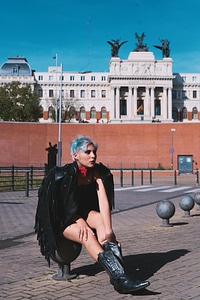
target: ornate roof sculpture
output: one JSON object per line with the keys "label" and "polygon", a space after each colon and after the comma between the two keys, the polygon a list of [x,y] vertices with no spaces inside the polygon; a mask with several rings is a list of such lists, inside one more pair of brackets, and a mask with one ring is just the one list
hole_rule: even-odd
{"label": "ornate roof sculpture", "polygon": [[148,49],[146,44],[143,44],[143,41],[145,36],[144,31],[140,37],[136,32],[135,35],[135,36],[138,41],[138,43],[136,43],[136,48],[133,50],[136,52],[148,52]]}
{"label": "ornate roof sculpture", "polygon": [[106,42],[111,45],[111,57],[118,57],[119,48],[125,43],[129,41],[126,41],[119,43],[119,39],[116,40],[108,41]]}
{"label": "ornate roof sculpture", "polygon": [[162,52],[163,58],[168,58],[170,55],[170,50],[169,46],[170,42],[166,39],[164,39],[160,40],[160,41],[162,45],[163,46],[158,46],[154,45],[154,47],[159,49],[163,51]]}

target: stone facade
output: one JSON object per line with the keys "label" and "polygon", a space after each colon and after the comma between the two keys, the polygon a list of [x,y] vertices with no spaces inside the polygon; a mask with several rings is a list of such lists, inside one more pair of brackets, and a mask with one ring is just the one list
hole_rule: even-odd
{"label": "stone facade", "polygon": [[[128,60],[122,60],[118,57],[112,57],[110,61],[110,67],[109,72],[67,72],[62,70],[62,66],[50,66],[47,72],[40,72],[32,71],[26,59],[19,57],[8,58],[8,61],[3,64],[0,69],[0,85],[13,81],[19,81],[23,84],[29,83],[34,90],[38,91],[41,101],[41,106],[43,110],[43,118],[39,120],[42,123],[54,122],[53,116],[58,120],[59,111],[58,110],[60,102],[62,102],[62,115],[66,122],[112,123],[123,123],[160,122],[169,123],[175,121],[181,121],[186,122],[191,121],[196,122],[200,122],[200,74],[178,73],[173,75],[172,68],[173,63],[171,58],[165,57],[161,60],[156,60],[152,52],[144,51],[134,51],[129,53]],[[76,114],[70,114],[71,109]]]}

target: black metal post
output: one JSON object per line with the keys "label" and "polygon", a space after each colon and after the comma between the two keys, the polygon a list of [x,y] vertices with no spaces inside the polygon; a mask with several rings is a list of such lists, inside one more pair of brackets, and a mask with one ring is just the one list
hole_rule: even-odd
{"label": "black metal post", "polygon": [[120,169],[120,182],[122,188],[123,186],[123,171],[124,170]]}
{"label": "black metal post", "polygon": [[177,185],[177,174],[175,169],[174,174],[174,185]]}
{"label": "black metal post", "polygon": [[12,165],[11,174],[11,190],[14,191],[14,165]]}
{"label": "black metal post", "polygon": [[152,184],[152,170],[150,168],[150,184]]}
{"label": "black metal post", "polygon": [[132,170],[132,186],[134,186],[134,170]]}
{"label": "black metal post", "polygon": [[31,166],[30,169],[30,186],[32,190],[33,188],[33,166]]}
{"label": "black metal post", "polygon": [[196,185],[199,185],[199,170],[196,170]]}
{"label": "black metal post", "polygon": [[143,185],[143,170],[141,170],[141,185]]}
{"label": "black metal post", "polygon": [[27,171],[26,174],[26,185],[25,196],[28,197],[29,197],[29,171]]}

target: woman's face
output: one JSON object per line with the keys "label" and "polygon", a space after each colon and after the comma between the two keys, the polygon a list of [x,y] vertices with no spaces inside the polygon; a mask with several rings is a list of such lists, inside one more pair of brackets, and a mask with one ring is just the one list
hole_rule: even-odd
{"label": "woman's face", "polygon": [[74,152],[74,157],[77,162],[78,166],[81,167],[90,168],[94,167],[96,160],[97,156],[96,151],[97,151],[93,144],[88,144],[87,147],[86,151],[79,151],[75,153]]}

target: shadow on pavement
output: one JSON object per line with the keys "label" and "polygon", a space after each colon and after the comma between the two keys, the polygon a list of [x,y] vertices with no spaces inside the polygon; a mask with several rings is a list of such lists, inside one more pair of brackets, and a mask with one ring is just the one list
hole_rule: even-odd
{"label": "shadow on pavement", "polygon": [[[166,252],[158,253],[160,252],[142,254],[126,256],[124,258],[125,268],[128,274],[137,279],[142,280],[146,280],[153,276],[158,270],[168,263],[176,260],[190,252],[185,249],[177,249],[179,250],[174,250]],[[72,270],[72,273],[76,273],[77,275],[81,275],[94,276],[103,270],[97,262],[93,264],[77,268]],[[133,293],[139,295],[150,295],[161,294],[158,292],[153,292],[145,289],[140,291]]]}

